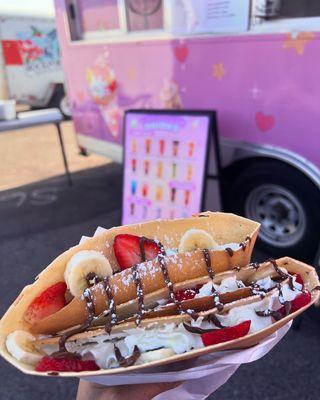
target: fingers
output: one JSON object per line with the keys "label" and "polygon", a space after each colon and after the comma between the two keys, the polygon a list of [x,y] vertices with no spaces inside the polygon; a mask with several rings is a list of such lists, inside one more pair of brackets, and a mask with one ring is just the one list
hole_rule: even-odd
{"label": "fingers", "polygon": [[150,400],[159,394],[174,388],[181,384],[181,382],[163,383],[140,384],[134,385],[128,385],[118,386],[112,387],[104,386],[81,380],[80,381],[76,400],[125,400],[129,398],[136,398],[140,400]]}

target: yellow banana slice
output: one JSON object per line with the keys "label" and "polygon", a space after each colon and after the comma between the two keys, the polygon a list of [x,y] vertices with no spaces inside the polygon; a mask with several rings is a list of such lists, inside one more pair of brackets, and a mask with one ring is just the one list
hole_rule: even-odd
{"label": "yellow banana slice", "polygon": [[93,250],[83,250],[73,255],[67,264],[66,269],[64,275],[65,281],[72,295],[76,297],[80,297],[88,286],[88,279],[87,281],[88,274],[93,273],[98,277],[101,278],[112,275],[113,271],[109,262],[104,255],[97,251]]}
{"label": "yellow banana slice", "polygon": [[185,252],[190,252],[199,249],[210,249],[218,245],[209,233],[203,230],[199,229],[190,229],[185,232],[180,241],[178,250],[180,253]]}
{"label": "yellow banana slice", "polygon": [[137,364],[143,364],[149,362],[155,361],[169,357],[175,354],[173,350],[169,348],[161,348],[163,349],[159,349],[146,352],[141,354],[139,358],[136,363]]}
{"label": "yellow banana slice", "polygon": [[35,337],[28,332],[22,330],[18,330],[9,334],[6,340],[6,345],[7,349],[11,355],[19,361],[30,365],[34,365],[38,363],[43,356],[40,352],[37,351],[34,345]]}

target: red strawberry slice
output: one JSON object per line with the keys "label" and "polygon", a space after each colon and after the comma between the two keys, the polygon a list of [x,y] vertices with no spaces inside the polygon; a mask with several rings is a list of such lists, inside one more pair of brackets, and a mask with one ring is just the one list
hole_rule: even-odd
{"label": "red strawberry slice", "polygon": [[[142,257],[140,247],[140,237],[135,235],[127,234],[118,234],[114,239],[113,249],[114,249],[115,256],[122,271],[133,266],[142,262]],[[143,243],[145,253],[145,257],[147,261],[154,259],[160,253],[161,249],[159,245],[155,242],[151,240],[144,240]]]}
{"label": "red strawberry slice", "polygon": [[175,296],[177,300],[182,301],[186,300],[193,299],[198,292],[197,290],[193,289],[185,289],[187,290],[182,290],[175,292]]}
{"label": "red strawberry slice", "polygon": [[[293,300],[291,302],[291,308],[290,313],[292,313],[296,311],[310,303],[311,299],[311,293],[307,291],[305,291],[302,293]],[[278,311],[284,318],[285,315],[285,308],[283,305]]]}
{"label": "red strawberry slice", "polygon": [[66,304],[65,294],[67,287],[65,282],[59,282],[44,290],[41,294],[35,298],[29,306],[26,312],[24,317],[27,322],[33,323],[45,318],[63,308]]}
{"label": "red strawberry slice", "polygon": [[35,368],[36,371],[40,372],[53,371],[68,372],[95,371],[100,369],[96,363],[92,360],[82,360],[79,358],[56,358],[48,356],[44,356],[38,363]]}
{"label": "red strawberry slice", "polygon": [[304,288],[304,282],[300,274],[295,274],[295,279],[296,277],[295,281],[298,283],[302,285],[302,291]]}
{"label": "red strawberry slice", "polygon": [[234,326],[216,330],[202,334],[201,336],[204,346],[208,346],[233,340],[244,336],[249,333],[251,322],[250,320],[246,320],[246,321]]}

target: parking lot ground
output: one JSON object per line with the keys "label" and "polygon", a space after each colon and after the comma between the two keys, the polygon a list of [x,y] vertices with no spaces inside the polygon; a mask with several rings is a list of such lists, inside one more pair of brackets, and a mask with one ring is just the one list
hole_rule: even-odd
{"label": "parking lot ground", "polygon": [[[25,129],[5,132],[0,134],[0,191],[18,187],[64,174],[64,167],[58,138],[55,126],[51,124]],[[80,156],[72,121],[64,121],[61,125],[70,171],[73,172],[106,165],[110,160],[92,153],[89,157]]]}

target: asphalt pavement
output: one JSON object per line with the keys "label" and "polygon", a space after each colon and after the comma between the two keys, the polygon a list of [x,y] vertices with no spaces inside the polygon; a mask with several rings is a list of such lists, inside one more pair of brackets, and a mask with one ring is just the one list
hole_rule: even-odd
{"label": "asphalt pavement", "polygon": [[[2,285],[0,311],[1,316],[24,286],[33,281],[34,277],[57,255],[79,241],[81,235],[92,235],[97,226],[111,227],[120,223],[121,187],[121,168],[114,163],[101,167],[73,173],[74,186],[68,188],[64,175],[54,178],[0,193],[0,266]],[[281,342],[270,353],[260,360],[240,367],[230,380],[208,399],[215,400],[235,399],[240,400],[275,400],[318,399],[320,391],[320,369],[319,365],[320,347],[320,311],[313,309],[303,318],[300,330],[291,329]],[[7,400],[31,399],[36,400],[70,400],[75,398],[77,386],[77,379],[47,378],[38,378],[24,375],[0,358],[0,399]],[[257,251],[253,257],[259,261],[265,256]]]}

